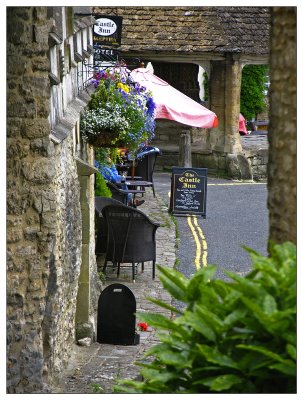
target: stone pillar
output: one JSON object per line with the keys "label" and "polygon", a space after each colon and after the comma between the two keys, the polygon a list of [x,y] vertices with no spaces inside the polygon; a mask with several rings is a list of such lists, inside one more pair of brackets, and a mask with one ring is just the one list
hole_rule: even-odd
{"label": "stone pillar", "polygon": [[91,185],[91,180],[90,175],[94,174],[97,170],[89,164],[77,158],[77,167],[80,184],[80,199],[82,222],[82,261],[80,269],[79,284],[77,296],[76,319],[76,339],[78,340],[87,337],[94,339],[94,324],[91,318],[91,280],[92,276],[91,266],[93,263],[91,259],[92,257],[91,248],[91,232],[94,232],[93,226],[95,221],[90,216],[95,213],[91,209],[92,200]]}
{"label": "stone pillar", "polygon": [[192,167],[191,146],[191,135],[190,130],[183,130],[180,136],[179,147],[179,166],[182,167]]}
{"label": "stone pillar", "polygon": [[77,299],[77,304],[76,323],[83,323],[88,321],[89,315],[89,300],[90,296],[89,277],[89,253],[88,249],[89,245],[89,236],[90,231],[89,216],[90,213],[89,208],[89,200],[87,194],[89,179],[87,176],[80,176],[79,178],[81,190],[80,191],[80,198],[82,221],[82,262],[80,272],[79,281],[79,285]]}
{"label": "stone pillar", "polygon": [[209,108],[217,114],[219,121],[219,126],[210,130],[210,143],[214,151],[235,154],[242,152],[239,131],[240,98],[241,80],[241,63],[236,59],[238,55],[226,54],[226,61],[211,61],[211,71],[209,85]]}

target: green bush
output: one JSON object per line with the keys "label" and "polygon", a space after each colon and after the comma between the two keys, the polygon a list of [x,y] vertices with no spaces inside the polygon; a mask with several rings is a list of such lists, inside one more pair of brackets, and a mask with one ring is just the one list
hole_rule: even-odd
{"label": "green bush", "polygon": [[188,279],[175,270],[159,267],[161,281],[164,287],[175,299],[184,302],[185,308],[181,312],[170,305],[155,299],[149,299],[154,303],[172,311],[176,315],[172,320],[159,314],[138,313],[139,319],[156,328],[160,343],[152,347],[145,353],[145,357],[149,357],[153,360],[139,363],[144,381],[120,381],[115,391],[126,393],[174,393],[178,394],[199,393],[295,393],[296,389],[296,247],[291,242],[281,245],[272,245],[270,251],[271,257],[265,257],[246,247],[252,258],[253,270],[244,277],[225,271],[229,279],[225,281],[213,278],[217,267],[211,265],[200,269],[195,275]]}
{"label": "green bush", "polygon": [[99,173],[96,173],[95,192],[95,196],[110,197],[112,197],[112,194],[109,188],[107,187],[106,182],[103,176],[98,172]]}
{"label": "green bush", "polygon": [[[95,159],[98,164],[107,164],[108,160],[109,156],[114,163],[116,161],[117,153],[117,149],[115,148],[104,148],[102,147],[95,150]],[[112,194],[108,187],[107,188],[106,182],[104,178],[100,173],[96,173],[95,190],[95,196],[110,197],[112,197]]]}
{"label": "green bush", "polygon": [[266,65],[246,65],[242,71],[241,87],[240,104],[240,111],[244,116],[246,120],[250,120],[254,118],[257,118],[259,113],[263,112],[266,108],[265,97],[264,92],[266,89],[265,82],[266,84],[266,76],[268,72],[268,69]]}

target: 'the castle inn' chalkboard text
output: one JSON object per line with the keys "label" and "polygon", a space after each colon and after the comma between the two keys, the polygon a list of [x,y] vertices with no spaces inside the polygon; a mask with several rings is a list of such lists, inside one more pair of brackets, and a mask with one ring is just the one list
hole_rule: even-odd
{"label": "'the castle inn' chalkboard text", "polygon": [[200,215],[204,218],[206,218],[206,205],[207,183],[207,168],[190,168],[172,167],[171,193],[170,202],[170,212],[175,215],[184,215],[191,214]]}

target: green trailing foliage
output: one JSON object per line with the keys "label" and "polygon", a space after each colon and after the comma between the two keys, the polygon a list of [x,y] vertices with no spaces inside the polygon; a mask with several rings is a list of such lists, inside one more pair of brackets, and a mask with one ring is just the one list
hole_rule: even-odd
{"label": "green trailing foliage", "polygon": [[252,271],[244,277],[227,271],[228,280],[215,279],[216,266],[212,265],[202,268],[188,280],[176,270],[158,266],[161,282],[172,297],[183,302],[186,307],[181,311],[156,299],[151,300],[156,304],[170,310],[174,317],[170,319],[160,314],[144,313],[136,313],[140,319],[156,329],[160,343],[150,348],[145,354],[146,360],[140,364],[143,381],[120,381],[115,390],[120,393],[174,393],[178,394],[199,393],[296,393],[296,246],[288,242],[281,245],[271,245],[270,257],[265,257],[250,249],[245,248],[250,254],[253,264]]}
{"label": "green trailing foliage", "polygon": [[109,188],[107,187],[106,182],[103,176],[98,172],[95,176],[96,176],[95,187],[95,196],[98,197],[98,196],[105,197],[112,197],[112,194]]}
{"label": "green trailing foliage", "polygon": [[208,76],[206,72],[204,72],[203,75],[204,94],[204,101],[208,101],[209,99],[209,81]]}
{"label": "green trailing foliage", "polygon": [[[96,149],[95,154],[95,159],[98,163],[103,164],[107,163],[107,159],[110,157],[113,161],[114,162],[116,162],[117,153],[117,149],[115,148],[101,148],[103,147]],[[110,197],[112,197],[112,194],[109,188],[107,187],[106,182],[103,176],[98,172],[95,176],[95,196]]]}

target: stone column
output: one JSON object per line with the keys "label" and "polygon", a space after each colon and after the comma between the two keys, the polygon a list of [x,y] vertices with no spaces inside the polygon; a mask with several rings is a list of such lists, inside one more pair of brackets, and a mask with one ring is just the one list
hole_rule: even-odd
{"label": "stone column", "polygon": [[239,131],[240,96],[241,82],[241,62],[237,60],[238,56],[230,53],[226,55],[225,61],[211,61],[211,71],[209,85],[209,108],[217,114],[219,121],[219,126],[210,130],[210,143],[214,151],[235,154],[242,152]]}
{"label": "stone column", "polygon": [[94,231],[92,224],[90,205],[91,204],[90,175],[94,174],[97,170],[89,164],[77,158],[76,157],[78,174],[80,183],[80,198],[82,221],[82,260],[79,279],[79,286],[77,296],[76,323],[76,339],[78,340],[87,337],[94,338],[94,327],[91,321],[91,307],[90,303],[91,299],[91,263],[92,265],[90,248],[91,238],[91,232]]}
{"label": "stone column", "polygon": [[239,127],[240,102],[241,82],[242,66],[237,55],[228,54],[226,62],[226,77],[225,100],[225,151],[232,154],[237,154],[241,152],[242,148],[240,140]]}
{"label": "stone column", "polygon": [[183,130],[180,136],[179,147],[179,166],[182,167],[192,167],[191,146],[191,135],[190,130]]}

